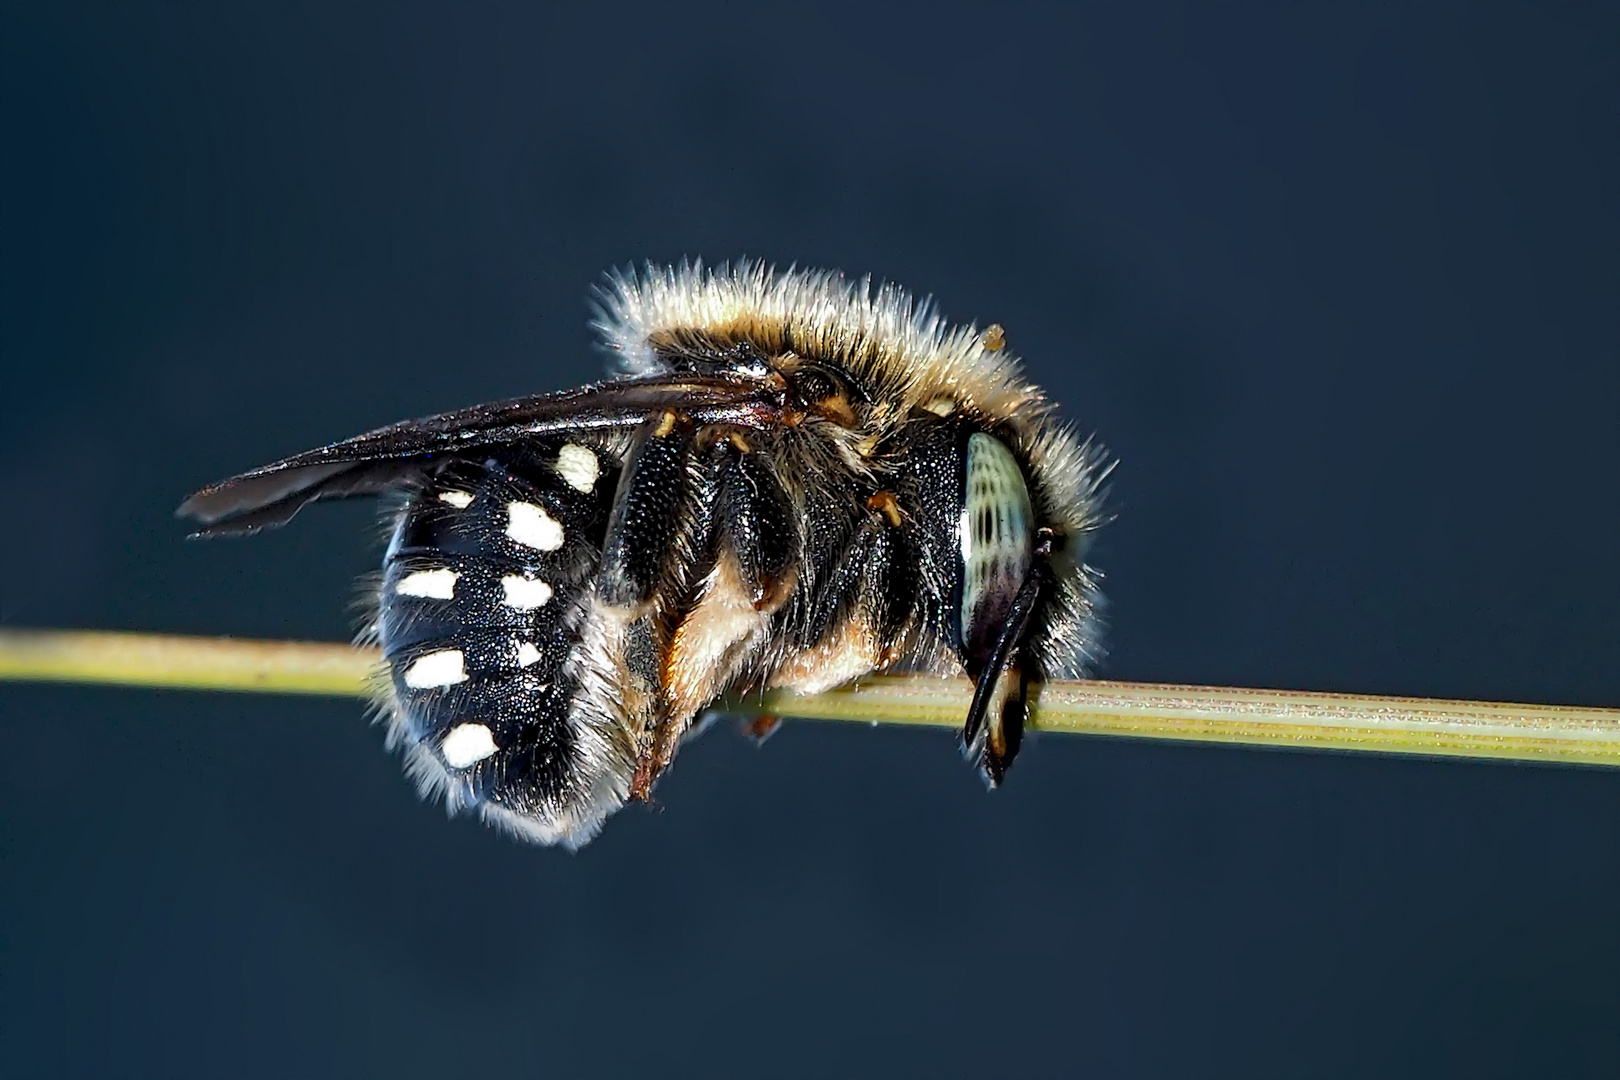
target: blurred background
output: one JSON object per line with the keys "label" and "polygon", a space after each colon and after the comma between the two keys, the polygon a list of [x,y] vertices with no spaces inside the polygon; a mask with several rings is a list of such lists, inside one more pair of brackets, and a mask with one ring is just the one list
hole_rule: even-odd
{"label": "blurred background", "polygon": [[[1611,5],[899,7],[5,4],[0,10],[0,506],[0,619],[6,624],[336,639],[351,632],[354,582],[381,554],[371,505],[327,504],[254,541],[187,544],[171,509],[200,483],[401,417],[578,384],[602,370],[586,326],[588,291],[613,265],[743,255],[889,278],[934,297],[950,318],[1002,323],[1033,376],[1119,456],[1114,523],[1094,549],[1112,605],[1107,677],[1620,706],[1620,112],[1620,10]],[[798,723],[758,750],[721,728],[686,749],[652,810],[630,808],[580,855],[530,848],[419,802],[357,703],[4,685],[0,705],[0,1073],[11,1075],[554,1075],[1620,1076],[1620,775],[1592,770],[1038,738],[994,796],[961,764],[949,734]]]}

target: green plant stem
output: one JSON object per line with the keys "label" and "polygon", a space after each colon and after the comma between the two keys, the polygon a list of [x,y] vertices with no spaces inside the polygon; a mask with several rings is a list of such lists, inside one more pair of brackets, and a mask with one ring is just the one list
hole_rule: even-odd
{"label": "green plant stem", "polygon": [[[1594,764],[1620,766],[1620,710],[1315,693],[1294,691],[1086,681],[1049,683],[1035,690],[1033,726],[1045,731],[1249,745]],[[54,682],[203,690],[366,697],[380,658],[373,652],[332,644],[117,633],[0,630],[0,681]],[[962,722],[972,693],[967,680],[889,675],[861,680],[858,686],[806,697],[775,691],[736,703],[738,709],[788,717],[956,727]]]}

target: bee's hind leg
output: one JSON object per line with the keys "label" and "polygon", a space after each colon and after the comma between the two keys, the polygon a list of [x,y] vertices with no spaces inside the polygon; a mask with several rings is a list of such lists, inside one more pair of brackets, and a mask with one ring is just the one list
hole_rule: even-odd
{"label": "bee's hind leg", "polygon": [[692,529],[696,504],[687,470],[694,434],[692,419],[668,409],[652,417],[640,428],[624,465],[606,531],[595,589],[597,603],[615,612],[625,625],[619,660],[626,686],[625,725],[638,759],[629,792],[632,799],[647,800],[657,772],[648,767],[650,759],[671,737],[672,717],[662,694],[664,654],[669,646],[666,613],[672,588],[684,576],[680,558],[690,551],[680,532]]}

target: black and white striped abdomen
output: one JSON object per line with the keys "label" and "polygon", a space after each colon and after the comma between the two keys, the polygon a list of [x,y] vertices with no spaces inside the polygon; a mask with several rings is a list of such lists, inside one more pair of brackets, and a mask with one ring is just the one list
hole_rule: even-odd
{"label": "black and white striped abdomen", "polygon": [[596,570],[617,475],[600,452],[577,443],[504,447],[483,462],[451,461],[430,475],[401,508],[385,560],[376,627],[392,684],[390,742],[405,744],[408,769],[426,795],[443,791],[451,811],[475,806],[488,817],[545,842],[566,841],[582,823],[571,820],[570,795],[591,789],[593,778],[581,775],[580,737],[568,720],[577,685],[568,661]]}

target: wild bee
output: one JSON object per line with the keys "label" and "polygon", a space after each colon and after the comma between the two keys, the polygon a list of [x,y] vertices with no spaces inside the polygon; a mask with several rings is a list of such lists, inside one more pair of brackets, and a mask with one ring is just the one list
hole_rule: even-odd
{"label": "wild bee", "polygon": [[727,694],[770,687],[817,693],[880,670],[967,674],[976,684],[961,743],[991,786],[999,784],[1021,745],[1029,680],[1082,677],[1099,648],[1097,574],[1082,558],[1100,517],[1104,456],[1062,423],[1004,346],[1001,328],[947,327],[931,306],[892,285],[751,263],[706,270],[701,264],[611,276],[598,293],[595,326],[617,369],[605,382],[395,424],[252,470],[199,491],[179,508],[208,537],[280,526],[313,500],[395,492],[397,504],[368,631],[387,659],[382,715],[420,790],[533,842],[579,848],[629,799],[645,799],[703,713]]}

